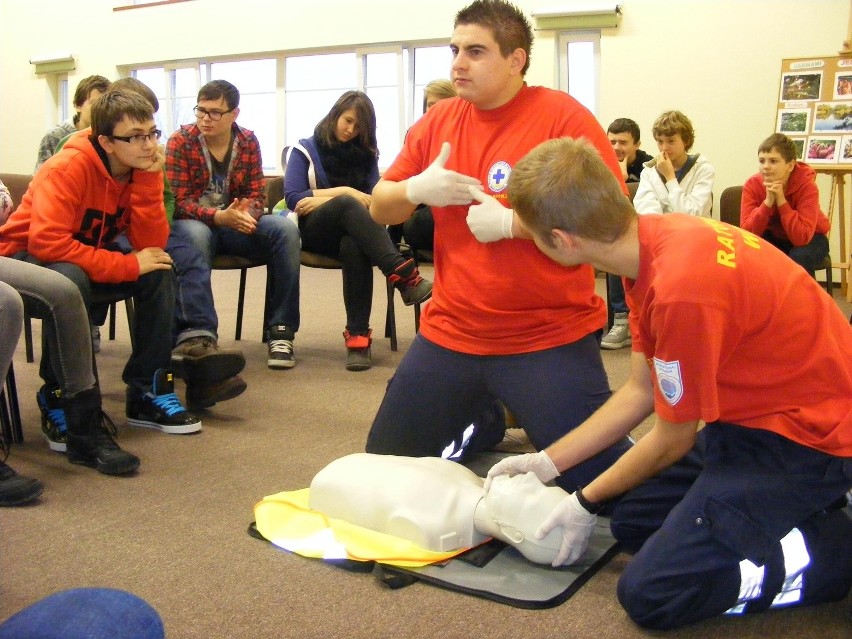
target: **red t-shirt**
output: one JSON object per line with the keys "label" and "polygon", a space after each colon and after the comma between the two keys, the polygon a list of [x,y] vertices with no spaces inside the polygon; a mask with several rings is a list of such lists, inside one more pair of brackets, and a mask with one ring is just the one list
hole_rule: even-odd
{"label": "red t-shirt", "polygon": [[673,422],[718,420],[774,432],[801,444],[837,456],[852,457],[852,328],[835,303],[805,271],[769,243],[748,232],[711,219],[671,214],[639,216],[640,267],[637,281],[625,280],[634,350],[647,357],[655,387],[655,410],[660,417]]}
{"label": "red t-shirt", "polygon": [[[590,266],[562,267],[544,256],[530,240],[513,239],[481,244],[472,234],[466,222],[467,206],[433,207],[435,276],[432,299],[424,308],[420,330],[426,338],[446,348],[474,355],[493,355],[531,352],[568,344],[602,327],[607,319],[603,300],[594,293],[594,272]],[[422,172],[438,156],[443,142],[450,142],[452,151],[445,168],[480,179],[489,194],[509,205],[505,188],[513,166],[530,150],[543,141],[559,137],[586,138],[595,145],[616,176],[621,176],[617,160],[604,132],[591,113],[567,94],[542,87],[524,87],[508,104],[493,110],[483,111],[458,97],[441,101],[410,129],[403,149],[383,178],[399,182]]]}

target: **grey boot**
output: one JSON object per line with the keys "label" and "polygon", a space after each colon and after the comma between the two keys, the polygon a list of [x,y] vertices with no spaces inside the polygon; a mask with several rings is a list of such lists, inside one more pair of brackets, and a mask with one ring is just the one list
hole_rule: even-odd
{"label": "grey boot", "polygon": [[117,433],[115,425],[102,409],[99,389],[96,387],[64,400],[67,423],[67,455],[71,463],[89,466],[106,475],[118,475],[130,473],[136,470],[140,464],[139,458],[121,449],[115,441],[114,437]]}

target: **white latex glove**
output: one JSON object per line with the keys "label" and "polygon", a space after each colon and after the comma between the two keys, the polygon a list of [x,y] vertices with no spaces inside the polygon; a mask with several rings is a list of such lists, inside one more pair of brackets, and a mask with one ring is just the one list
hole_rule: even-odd
{"label": "white latex glove", "polygon": [[484,243],[513,238],[512,225],[514,214],[513,210],[505,207],[496,199],[478,190],[470,188],[469,192],[472,198],[480,203],[469,207],[466,221],[471,231],[477,240]]}
{"label": "white latex glove", "polygon": [[541,525],[535,535],[537,539],[542,539],[556,527],[562,527],[562,545],[559,552],[553,561],[551,566],[569,565],[576,562],[586,550],[589,544],[589,539],[596,525],[597,516],[589,513],[579,502],[575,492],[559,502],[548,517]]}
{"label": "white latex glove", "polygon": [[406,183],[406,197],[414,205],[424,204],[439,207],[454,205],[468,205],[472,200],[470,186],[481,188],[481,184],[477,179],[444,168],[450,155],[451,149],[449,142],[444,142],[439,155],[431,165],[421,173],[408,179]]}
{"label": "white latex glove", "polygon": [[508,457],[495,464],[489,471],[485,480],[484,487],[486,493],[489,489],[493,478],[499,475],[506,474],[511,476],[533,472],[543,484],[555,478],[560,474],[550,457],[543,450],[536,453],[530,453]]}

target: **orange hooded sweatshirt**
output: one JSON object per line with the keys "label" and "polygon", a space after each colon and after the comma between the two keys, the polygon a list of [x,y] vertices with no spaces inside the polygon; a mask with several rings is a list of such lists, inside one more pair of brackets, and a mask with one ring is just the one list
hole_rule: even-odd
{"label": "orange hooded sweatshirt", "polygon": [[764,202],[766,195],[763,176],[759,173],[751,177],[744,185],[741,204],[741,227],[760,237],[767,231],[781,240],[789,240],[793,246],[805,246],[812,240],[815,233],[828,234],[830,227],[829,220],[820,209],[819,194],[815,179],[816,175],[813,169],[799,160],[791,173],[785,191],[786,204],[779,206],[767,207]]}
{"label": "orange hooded sweatshirt", "polygon": [[153,172],[133,169],[128,183],[117,182],[110,174],[105,153],[87,138],[74,136],[65,145],[60,152],[49,159],[37,172],[19,206],[0,229],[0,255],[11,256],[23,250],[45,263],[66,262],[78,265],[94,283],[118,283],[137,280],[139,276],[139,263],[134,255],[106,249],[119,234],[126,232],[131,245],[136,250],[152,247],[165,248],[169,232],[163,198],[163,171]]}

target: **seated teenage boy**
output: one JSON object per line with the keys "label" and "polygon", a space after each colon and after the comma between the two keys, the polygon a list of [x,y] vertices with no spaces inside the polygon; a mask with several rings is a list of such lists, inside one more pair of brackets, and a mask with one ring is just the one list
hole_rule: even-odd
{"label": "seated teenage boy", "polygon": [[[586,263],[625,278],[633,339],[631,373],[627,383],[584,424],[539,453],[509,458],[492,467],[488,477],[532,471],[545,483],[621,438],[655,412],[654,427],[612,466],[557,505],[537,533],[542,537],[556,526],[563,526],[563,551],[554,564],[569,562],[588,539],[590,523],[605,502],[626,493],[612,511],[612,534],[635,555],[618,582],[618,598],[632,619],[644,627],[667,629],[725,613],[736,614],[843,599],[852,585],[852,519],[845,496],[852,483],[852,329],[831,298],[799,267],[771,245],[748,232],[711,219],[678,215],[637,215],[595,150],[584,141],[562,139],[542,144],[517,164],[509,180],[509,195],[517,213],[543,253],[564,266]],[[779,349],[778,335],[796,335]]]}
{"label": "seated teenage boy", "polygon": [[[93,301],[133,295],[136,309],[133,349],[122,377],[127,386],[127,423],[174,433],[187,433],[201,430],[201,421],[186,411],[174,393],[172,373],[168,371],[171,359],[171,335],[175,298],[175,279],[170,256],[163,250],[169,233],[162,194],[164,157],[157,144],[160,134],[155,125],[151,104],[137,94],[121,90],[106,92],[92,107],[90,137],[74,137],[36,173],[20,205],[0,231],[0,254],[39,264],[65,275],[77,285],[89,310]],[[59,384],[52,378],[51,348],[42,348],[41,374],[47,383]],[[126,233],[133,251],[128,254],[102,248],[111,244],[120,233]]]}

